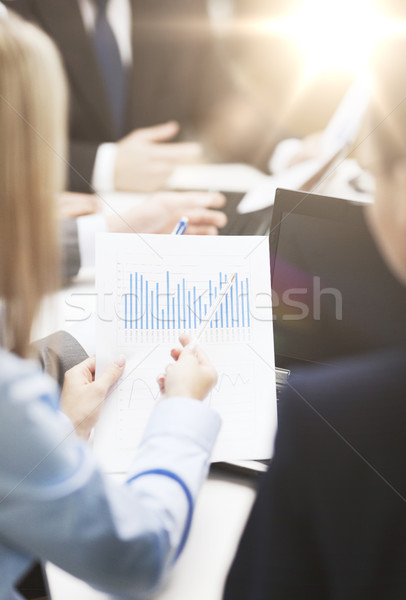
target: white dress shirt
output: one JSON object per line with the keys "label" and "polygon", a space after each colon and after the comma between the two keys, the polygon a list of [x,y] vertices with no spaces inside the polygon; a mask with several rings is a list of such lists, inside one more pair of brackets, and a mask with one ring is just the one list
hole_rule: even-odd
{"label": "white dress shirt", "polygon": [[[121,56],[122,61],[124,65],[130,65],[132,61],[131,30],[131,8],[129,0],[109,0],[107,7],[107,19],[115,35]],[[97,13],[95,4],[93,0],[78,0],[80,10],[86,31],[90,33],[94,31]]]}

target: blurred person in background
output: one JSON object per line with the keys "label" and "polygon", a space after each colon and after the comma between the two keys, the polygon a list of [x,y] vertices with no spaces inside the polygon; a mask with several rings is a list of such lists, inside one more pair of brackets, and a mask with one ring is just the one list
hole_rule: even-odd
{"label": "blurred person in background", "polygon": [[[262,482],[227,580],[224,600],[306,599],[369,600],[397,600],[406,597],[406,458],[405,347],[340,361],[335,366],[296,372],[281,399],[278,414],[278,431],[272,463]],[[365,208],[365,218],[388,265],[402,283],[406,285],[406,73],[404,62],[406,38],[405,32],[380,44],[372,57],[371,65],[373,86],[371,103],[363,127],[364,141],[358,149],[359,161],[376,178],[375,202]],[[391,297],[387,298],[387,310],[391,312]]]}
{"label": "blurred person in background", "polygon": [[148,1],[130,0],[6,0],[5,5],[37,24],[53,38],[61,52],[69,81],[70,103],[69,189],[76,191],[98,190],[152,191],[162,188],[177,165],[200,160],[203,153],[210,158],[225,161],[240,161],[266,168],[267,161],[276,142],[271,124],[251,93],[239,90],[218,53],[211,28],[205,0]]}

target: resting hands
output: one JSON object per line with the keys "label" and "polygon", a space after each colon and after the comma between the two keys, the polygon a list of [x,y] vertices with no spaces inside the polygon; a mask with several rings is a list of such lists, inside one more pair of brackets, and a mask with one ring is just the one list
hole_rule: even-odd
{"label": "resting hands", "polygon": [[166,123],[133,131],[117,143],[117,149],[114,178],[115,189],[119,191],[150,192],[163,188],[176,166],[198,161],[202,154],[201,144],[194,142],[167,143],[176,136],[179,130],[179,123],[172,121]]}

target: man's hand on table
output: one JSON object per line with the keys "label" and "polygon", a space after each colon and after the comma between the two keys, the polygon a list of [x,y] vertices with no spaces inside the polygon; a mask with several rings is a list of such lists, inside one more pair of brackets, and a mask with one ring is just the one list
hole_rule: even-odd
{"label": "man's hand on table", "polygon": [[156,126],[135,130],[122,139],[117,144],[117,152],[115,161],[114,186],[117,191],[138,192],[151,192],[164,188],[166,182],[177,166],[196,162],[202,157],[202,148],[200,144],[195,142],[177,142],[167,143],[179,133],[179,123],[172,121]]}

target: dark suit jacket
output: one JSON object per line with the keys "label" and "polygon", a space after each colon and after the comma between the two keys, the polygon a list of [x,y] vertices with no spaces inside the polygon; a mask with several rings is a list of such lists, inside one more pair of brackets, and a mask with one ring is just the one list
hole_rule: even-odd
{"label": "dark suit jacket", "polygon": [[[197,135],[197,129],[220,101],[234,89],[218,55],[210,32],[205,0],[131,0],[133,21],[132,25],[133,61],[124,134],[138,127],[146,127],[174,119],[179,121],[184,132],[190,137]],[[85,30],[78,5],[77,0],[5,0],[5,4],[24,17],[36,23],[52,37],[61,51],[69,80],[71,97],[70,132],[70,189],[78,191],[88,191],[97,147],[101,143],[116,140],[108,103],[91,42]],[[240,155],[235,158],[250,162],[253,148],[240,148]]]}
{"label": "dark suit jacket", "polygon": [[399,600],[406,597],[406,353],[390,353],[353,360],[334,369],[307,372],[295,377],[280,404],[279,426],[274,457],[270,469],[263,479],[226,584],[224,600],[311,600],[323,599],[346,600]]}

